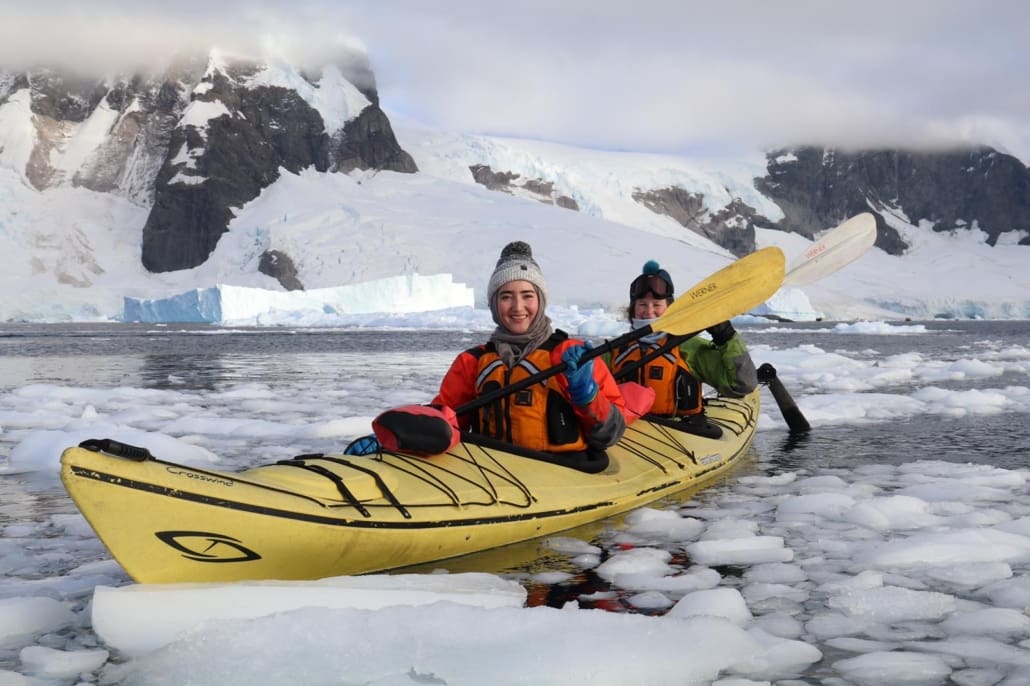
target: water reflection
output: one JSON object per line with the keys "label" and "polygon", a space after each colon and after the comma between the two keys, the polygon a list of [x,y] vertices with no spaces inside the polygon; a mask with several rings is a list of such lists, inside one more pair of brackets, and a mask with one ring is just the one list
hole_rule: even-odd
{"label": "water reflection", "polygon": [[785,436],[780,432],[758,432],[755,444],[769,472],[806,471],[823,468],[852,468],[867,464],[899,464],[919,460],[938,460],[987,464],[1008,469],[1025,469],[1030,462],[1030,444],[1027,440],[1028,432],[1020,414],[1002,414],[955,417],[944,415],[926,415],[889,422],[885,421],[862,425],[822,426],[818,431],[798,436]]}
{"label": "water reflection", "polygon": [[140,384],[143,388],[162,390],[214,391],[228,383],[245,381],[251,378],[261,378],[261,372],[256,368],[258,360],[239,355],[164,354],[143,355],[142,362]]}
{"label": "water reflection", "polygon": [[[632,605],[630,598],[637,592],[618,587],[597,574],[595,566],[585,570],[577,566],[568,552],[558,552],[552,545],[553,541],[568,538],[580,540],[598,549],[599,564],[621,551],[636,547],[655,547],[665,549],[671,556],[668,563],[673,569],[686,570],[692,563],[679,544],[665,539],[626,535],[628,512],[604,520],[588,523],[545,538],[526,541],[446,560],[406,568],[397,572],[431,573],[442,569],[451,573],[468,572],[483,572],[501,574],[518,580],[527,589],[529,606],[544,605],[558,609],[573,601],[581,607],[653,615],[663,614],[667,608],[641,608]],[[683,508],[682,514],[689,517],[691,506],[704,507],[706,501],[732,485],[739,476],[756,473],[758,468],[756,449],[752,448],[735,470],[710,483],[694,487],[647,505],[656,509]],[[568,573],[568,579],[556,582],[542,581],[533,577],[538,574]],[[740,568],[718,567],[717,571],[724,575],[740,575]]]}
{"label": "water reflection", "polygon": [[79,387],[109,387],[137,385],[140,378],[140,368],[143,362],[139,358],[77,355],[63,356],[32,357],[24,356],[0,357],[0,390],[8,390],[32,384],[48,384]]}
{"label": "water reflection", "polygon": [[[72,514],[78,512],[65,493],[57,485],[53,474],[42,475],[34,473],[6,474],[0,476],[0,528],[17,523],[39,522],[46,521],[52,514]],[[8,537],[16,537],[18,532],[7,532]]]}

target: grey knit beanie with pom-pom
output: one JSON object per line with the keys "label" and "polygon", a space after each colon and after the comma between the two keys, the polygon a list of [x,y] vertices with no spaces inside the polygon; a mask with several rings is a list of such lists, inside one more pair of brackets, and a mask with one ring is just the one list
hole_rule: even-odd
{"label": "grey knit beanie with pom-pom", "polygon": [[538,264],[533,259],[531,247],[523,241],[515,241],[506,245],[502,250],[494,271],[488,283],[488,304],[493,308],[496,294],[504,284],[517,280],[526,280],[535,286],[542,300],[542,304],[546,302],[548,296],[546,282]]}

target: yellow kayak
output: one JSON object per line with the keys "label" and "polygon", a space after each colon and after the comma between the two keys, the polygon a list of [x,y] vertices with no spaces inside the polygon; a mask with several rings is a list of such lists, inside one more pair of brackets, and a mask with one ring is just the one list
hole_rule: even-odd
{"label": "yellow kayak", "polygon": [[620,443],[608,449],[609,463],[601,473],[587,473],[525,456],[471,437],[446,453],[425,458],[387,452],[361,457],[346,455],[306,455],[237,472],[223,472],[166,462],[141,449],[105,440],[87,441],[62,453],[61,479],[73,500],[112,555],[137,583],[212,582],[263,579],[311,579],[389,570],[463,555],[551,534],[615,515],[717,478],[734,466],[750,447],[759,413],[759,390],[741,399],[713,398],[706,403],[707,419],[722,430],[720,438],[705,437],[643,418],[630,425]]}

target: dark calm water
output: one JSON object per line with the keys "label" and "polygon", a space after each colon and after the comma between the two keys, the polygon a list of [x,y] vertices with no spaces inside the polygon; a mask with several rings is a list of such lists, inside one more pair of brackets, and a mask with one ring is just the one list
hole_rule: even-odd
{"label": "dark calm water", "polygon": [[324,355],[328,365],[341,361],[344,355],[358,353],[409,353],[425,350],[460,350],[470,346],[476,339],[458,332],[373,332],[320,329],[224,329],[208,325],[98,324],[56,324],[48,325],[0,325],[0,390],[29,383],[48,383],[87,386],[129,385],[150,388],[208,389],[224,383],[266,382],[296,384],[324,382],[324,376],[305,377],[309,367],[296,361]]}
{"label": "dark calm water", "polygon": [[[896,421],[825,426],[800,437],[792,437],[780,432],[759,432],[754,443],[761,456],[777,469],[790,470],[824,467],[845,468],[858,464],[878,463],[897,464],[922,459],[983,463],[1006,468],[1030,467],[1030,415],[1007,413],[956,417],[930,413]],[[791,332],[775,333],[756,328],[747,338],[750,344],[764,344],[778,350],[811,344],[827,352],[840,352],[849,357],[877,359],[916,352],[928,359],[944,362],[976,358],[984,351],[994,352],[1014,348],[1025,350],[1030,346],[1030,321],[930,321],[898,324],[925,327],[926,333],[891,335],[821,333],[829,325],[814,323],[790,324]],[[931,385],[952,390],[1030,386],[1030,379],[1025,372],[1007,372],[1000,377],[916,382],[888,387],[885,392],[906,394],[921,386]],[[796,384],[790,389],[797,397],[805,391]],[[762,362],[756,353],[756,363]]]}

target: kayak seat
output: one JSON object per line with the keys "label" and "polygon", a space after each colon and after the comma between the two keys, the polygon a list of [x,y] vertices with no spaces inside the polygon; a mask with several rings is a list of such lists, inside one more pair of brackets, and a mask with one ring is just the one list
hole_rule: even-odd
{"label": "kayak seat", "polygon": [[723,433],[722,428],[708,420],[707,416],[703,413],[679,418],[663,417],[651,415],[646,416],[647,421],[698,436],[715,439],[721,438]]}
{"label": "kayak seat", "polygon": [[531,450],[502,440],[480,434],[465,432],[461,438],[464,443],[472,444],[487,448],[501,450],[532,459],[546,462],[592,474],[599,473],[608,468],[609,458],[606,452],[590,450],[561,453],[555,453]]}

